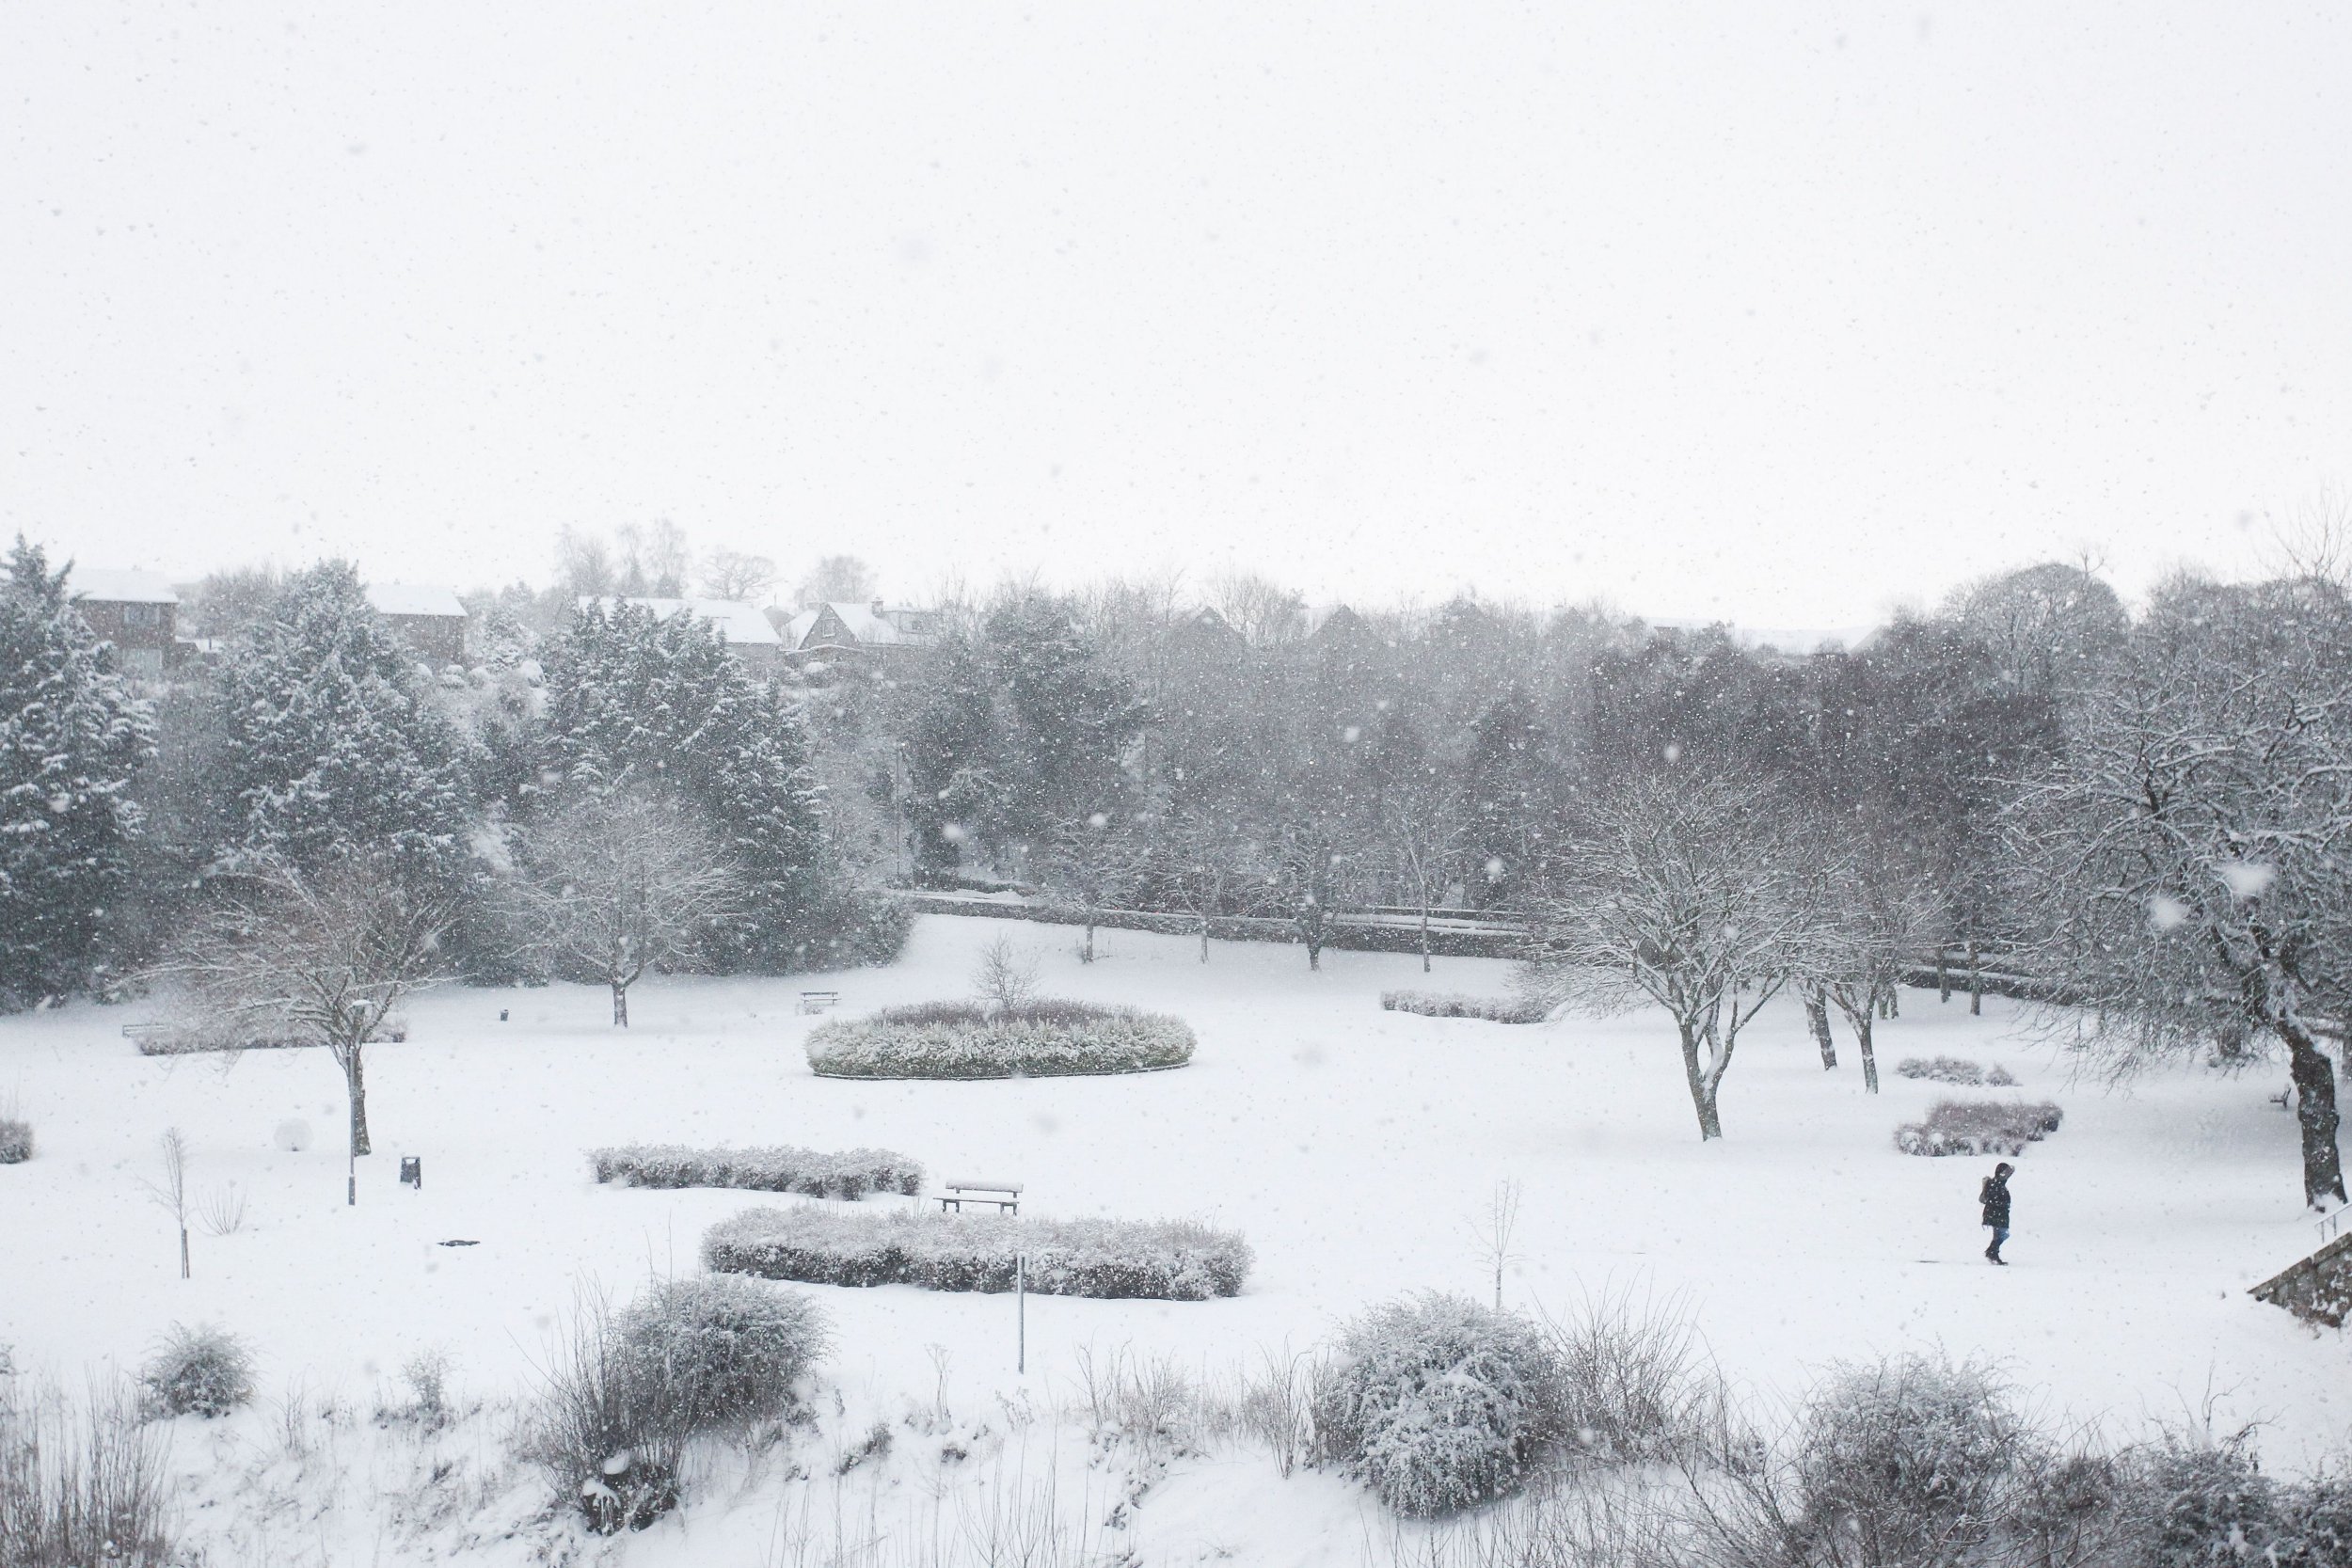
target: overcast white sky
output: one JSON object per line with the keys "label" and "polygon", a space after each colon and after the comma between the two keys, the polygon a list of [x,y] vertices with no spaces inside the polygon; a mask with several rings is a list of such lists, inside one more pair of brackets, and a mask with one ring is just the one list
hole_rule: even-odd
{"label": "overcast white sky", "polygon": [[824,550],[866,556],[894,594],[915,594],[946,571],[1263,570],[1326,598],[1481,593],[1782,626],[1849,626],[1994,567],[2098,547],[2127,590],[2182,561],[2251,570],[2278,519],[2352,472],[2352,8],[2083,2],[1880,9],[1859,6],[1090,4],[451,3],[290,7],[10,0],[0,25],[0,523],[95,564],[170,570],[347,553],[373,576],[469,584],[547,573],[554,531],[672,517],[699,544],[759,550],[793,570]]}

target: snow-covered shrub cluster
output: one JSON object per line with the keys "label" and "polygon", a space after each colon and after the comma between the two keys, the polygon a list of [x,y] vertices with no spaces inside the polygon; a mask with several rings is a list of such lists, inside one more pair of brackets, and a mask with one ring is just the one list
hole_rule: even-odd
{"label": "snow-covered shrub cluster", "polygon": [[812,1031],[806,1046],[810,1066],[820,1075],[842,1077],[967,1079],[1121,1073],[1182,1067],[1190,1061],[1196,1045],[1192,1030],[1178,1018],[1133,1008],[1041,1000],[1008,1009],[992,1009],[974,1003],[946,1002],[883,1009],[868,1017],[830,1021]]}
{"label": "snow-covered shrub cluster", "polygon": [[208,1418],[222,1417],[251,1400],[254,1385],[252,1354],[243,1340],[215,1325],[190,1327],[174,1323],[159,1348],[142,1369],[138,1380],[151,1413],[163,1416],[196,1415]]}
{"label": "snow-covered shrub cluster", "polygon": [[21,1163],[31,1159],[36,1148],[32,1126],[21,1117],[0,1117],[0,1164]]}
{"label": "snow-covered shrub cluster", "polygon": [[1931,1081],[1964,1086],[2013,1086],[2017,1081],[2005,1069],[1996,1065],[1988,1070],[1974,1061],[1945,1055],[1928,1058],[1906,1057],[1897,1065],[1896,1073],[1908,1079]]}
{"label": "snow-covered shrub cluster", "polygon": [[795,1386],[828,1349],[829,1337],[823,1314],[811,1297],[734,1274],[675,1278],[659,1284],[618,1314],[614,1326],[628,1354],[665,1389],[669,1403],[695,1430],[741,1426],[787,1414],[795,1402]]}
{"label": "snow-covered shrub cluster", "polygon": [[136,1409],[118,1395],[93,1394],[87,1404],[72,1404],[53,1389],[36,1388],[27,1378],[6,1374],[5,1358],[0,1356],[0,1563],[8,1568],[159,1568],[186,1560],[175,1553],[167,1529],[171,1489],[163,1440],[139,1420]]}
{"label": "snow-covered shrub cluster", "polygon": [[1505,1023],[1537,1023],[1549,1015],[1544,1005],[1531,1000],[1405,990],[1383,990],[1380,1001],[1383,1009],[1440,1018],[1475,1019]]}
{"label": "snow-covered shrub cluster", "polygon": [[1318,1455],[1361,1478],[1395,1512],[1419,1517],[1451,1513],[1518,1491],[1561,1434],[1562,1367],[1554,1346],[1535,1323],[1455,1296],[1432,1294],[1378,1307],[1350,1325],[1318,1378],[1313,1405]]}
{"label": "snow-covered shrub cluster", "polygon": [[2208,1564],[2243,1563],[2307,1568],[2352,1562],[2352,1476],[2341,1470],[2324,1471],[2299,1482],[2281,1482],[2265,1474],[2245,1434],[2217,1440],[2209,1435],[2192,1439],[2173,1434],[2133,1456],[2124,1472],[2122,1501],[2136,1541],[2136,1560],[2152,1568],[2205,1568]]}
{"label": "snow-covered shrub cluster", "polygon": [[1040,1293],[1117,1299],[1198,1300],[1238,1294],[1254,1258],[1241,1236],[1189,1221],[1137,1222],[1097,1219],[1045,1221],[993,1216],[803,1207],[753,1210],[713,1227],[705,1236],[702,1258],[708,1269],[850,1287],[904,1283],[936,1291],[1003,1291],[1014,1289],[1017,1256],[1026,1256],[1026,1289]]}
{"label": "snow-covered shrub cluster", "polygon": [[1904,1153],[1931,1157],[1953,1155],[2014,1155],[2023,1153],[2028,1145],[2057,1131],[2062,1120],[2062,1109],[2051,1102],[1944,1101],[1935,1103],[1923,1122],[1902,1124],[1895,1133],[1896,1147]]}
{"label": "snow-covered shrub cluster", "polygon": [[1794,1474],[1804,1504],[1794,1528],[1802,1534],[1864,1543],[1862,1560],[1886,1562],[1959,1561],[1960,1552],[1937,1553],[1938,1546],[1968,1546],[1986,1534],[2021,1480],[2020,1467],[2034,1448],[2034,1435],[2001,1382],[1980,1367],[1908,1356],[1873,1366],[1838,1368],[1818,1387],[1804,1408]]}
{"label": "snow-covered shrub cluster", "polygon": [[682,1461],[689,1441],[708,1433],[734,1433],[791,1413],[798,1385],[830,1342],[820,1309],[805,1296],[723,1275],[662,1281],[616,1314],[599,1297],[581,1300],[522,1444],[526,1456],[546,1469],[599,1534],[644,1527],[680,1502]]}
{"label": "snow-covered shrub cluster", "polygon": [[1664,1463],[1697,1449],[1708,1416],[1708,1385],[1694,1366],[1695,1323],[1677,1301],[1659,1303],[1621,1291],[1592,1297],[1565,1320],[1548,1320],[1547,1328],[1560,1369],[1561,1407],[1558,1420],[1565,1441],[1580,1458],[1610,1464]]}
{"label": "snow-covered shrub cluster", "polygon": [[784,1146],[739,1148],[698,1148],[674,1145],[632,1145],[592,1149],[588,1156],[597,1181],[660,1188],[715,1187],[800,1194],[813,1196],[855,1199],[868,1193],[917,1194],[925,1173],[918,1162],[891,1151],[863,1148],[834,1154]]}

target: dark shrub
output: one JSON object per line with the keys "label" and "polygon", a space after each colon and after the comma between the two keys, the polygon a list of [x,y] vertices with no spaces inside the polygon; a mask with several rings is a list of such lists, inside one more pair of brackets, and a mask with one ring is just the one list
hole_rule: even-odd
{"label": "dark shrub", "polygon": [[250,1401],[253,1390],[253,1358],[244,1341],[217,1327],[204,1324],[192,1329],[174,1323],[138,1377],[151,1412],[168,1416],[196,1415],[208,1418],[221,1417]]}
{"label": "dark shrub", "polygon": [[691,1426],[673,1403],[658,1360],[630,1354],[603,1300],[585,1296],[578,1305],[523,1437],[523,1455],[547,1470],[563,1495],[579,1506],[592,1529],[602,1534],[645,1528],[679,1503],[679,1471]]}
{"label": "dark shrub", "polygon": [[2057,1131],[2062,1120],[2062,1110],[2053,1102],[1943,1101],[1934,1104],[1924,1122],[1904,1124],[1896,1130],[1895,1144],[1904,1153],[1932,1157],[1954,1155],[2018,1155],[2029,1145]]}
{"label": "dark shrub", "polygon": [[35,1148],[33,1129],[27,1121],[13,1117],[0,1117],[0,1164],[21,1163],[31,1160]]}
{"label": "dark shrub", "polygon": [[711,1227],[702,1245],[706,1267],[771,1278],[860,1287],[903,1282],[936,1291],[1005,1291],[1014,1289],[1017,1255],[1027,1256],[1027,1289],[1038,1293],[1127,1299],[1199,1300],[1238,1293],[1253,1259],[1241,1237],[1190,1222],[1043,1221],[993,1216],[829,1209],[811,1206],[750,1211]]}
{"label": "dark shrub", "polygon": [[1560,1433],[1562,1368],[1551,1344],[1535,1323],[1459,1297],[1433,1294],[1379,1307],[1348,1327],[1333,1358],[1319,1371],[1312,1398],[1318,1453],[1359,1476],[1396,1512],[1417,1517],[1452,1513],[1517,1491]]}
{"label": "dark shrub", "polygon": [[139,1420],[139,1412],[121,1395],[94,1396],[87,1406],[73,1406],[53,1391],[37,1391],[23,1375],[6,1375],[6,1357],[0,1355],[0,1563],[9,1568],[162,1568],[178,1561],[167,1531],[171,1486],[162,1440]]}

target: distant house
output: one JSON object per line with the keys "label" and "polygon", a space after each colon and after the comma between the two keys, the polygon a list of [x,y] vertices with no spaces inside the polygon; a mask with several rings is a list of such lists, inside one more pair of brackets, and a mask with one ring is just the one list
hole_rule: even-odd
{"label": "distant house", "polygon": [[1173,638],[1177,642],[1215,653],[1230,655],[1238,654],[1247,647],[1246,640],[1225,616],[1214,608],[1204,606],[1177,620],[1172,629]]}
{"label": "distant house", "polygon": [[421,658],[437,667],[465,663],[468,614],[454,592],[438,586],[385,582],[369,584],[365,593],[372,607]]}
{"label": "distant house", "polygon": [[89,569],[74,566],[67,579],[81,614],[98,636],[115,644],[119,668],[140,678],[159,679],[168,665],[177,662],[175,646],[179,595],[160,574],[131,570]]}
{"label": "distant house", "polygon": [[786,622],[782,634],[787,657],[797,664],[850,658],[890,658],[934,649],[946,626],[940,611],[905,607],[893,607],[877,600],[868,604],[825,603],[804,609]]}
{"label": "distant house", "polygon": [[787,644],[760,609],[739,601],[696,598],[690,599],[628,596],[613,600],[600,600],[594,596],[582,596],[579,604],[584,609],[593,604],[619,602],[648,610],[662,620],[685,611],[716,627],[730,649],[750,673],[764,679],[774,676],[782,670]]}

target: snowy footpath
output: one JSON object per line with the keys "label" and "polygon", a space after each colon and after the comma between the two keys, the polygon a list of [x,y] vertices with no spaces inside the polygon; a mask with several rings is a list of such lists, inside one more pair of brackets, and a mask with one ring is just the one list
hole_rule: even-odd
{"label": "snowy footpath", "polygon": [[[218,1562],[609,1561],[645,1565],[951,1561],[950,1538],[1060,1529],[1064,1551],[1151,1562],[1349,1563],[1393,1551],[1400,1535],[1356,1488],[1241,1444],[1110,1453],[1089,1439],[1089,1393],[1161,1370],[1209,1385],[1310,1349],[1355,1312],[1403,1291],[1490,1292],[1478,1233],[1499,1180],[1524,1193],[1505,1301],[1556,1309],[1611,1290],[1681,1304],[1729,1378],[1762,1394],[1795,1395],[1830,1361],[1929,1348],[1994,1360],[2049,1413],[2134,1429],[2152,1418],[2263,1421],[2265,1463],[2296,1470],[2352,1434],[2352,1368],[2339,1335],[2314,1333],[2244,1292],[2314,1245],[2278,1071],[2231,1079],[2184,1068],[2112,1091],[2024,1031],[2014,1005],[1990,998],[1982,1020],[1915,990],[1878,1033],[1884,1092],[1867,1096],[1853,1056],[1825,1074],[1797,1007],[1776,1005],[1743,1039],[1724,1088],[1724,1141],[1702,1147],[1662,1014],[1518,1027],[1383,1012],[1384,987],[1502,992],[1503,963],[1335,952],[1311,974],[1299,949],[1219,943],[1204,965],[1191,939],[1104,932],[1101,962],[1081,967],[1060,928],[1012,928],[1041,955],[1047,993],[1175,1011],[1200,1037],[1193,1066],[1133,1077],[971,1083],[848,1083],[810,1075],[799,990],[835,986],[845,1010],[968,994],[976,953],[1004,924],[927,916],[898,965],[813,979],[649,981],[631,994],[632,1029],[611,1028],[606,996],[585,988],[437,990],[411,1004],[406,1041],[368,1053],[373,1154],[345,1207],[341,1079],[322,1052],[142,1059],[119,1031],[143,1009],[83,1006],[0,1022],[0,1095],[36,1126],[38,1158],[0,1171],[0,1336],[21,1367],[79,1387],[87,1371],[135,1366],[170,1323],[218,1322],[256,1346],[262,1398],[228,1421],[175,1424],[185,1537]],[[765,1456],[715,1459],[688,1510],[638,1537],[585,1540],[504,1452],[509,1427],[580,1291],[628,1297],[648,1275],[693,1271],[703,1230],[769,1195],[599,1188],[582,1151],[623,1142],[877,1146],[919,1159],[931,1176],[1017,1179],[1035,1215],[1196,1216],[1246,1233],[1258,1261],[1242,1296],[1199,1304],[1030,1299],[1023,1374],[1010,1297],[817,1288],[835,1329],[810,1427]],[[1953,1089],[1895,1076],[1896,1060],[1944,1053],[2010,1069],[2027,1097],[2058,1101],[2065,1126],[2017,1161],[2012,1268],[1987,1265],[1973,1196],[1991,1161],[1900,1156],[1890,1133]],[[243,1194],[243,1227],[193,1237],[194,1278],[183,1282],[171,1226],[143,1192],[166,1127],[187,1134],[192,1188]],[[468,1418],[429,1442],[374,1417],[402,1401],[401,1368],[438,1351]],[[422,1161],[421,1191],[396,1183],[402,1156]],[[277,1134],[294,1119],[313,1134],[295,1153]]]}

